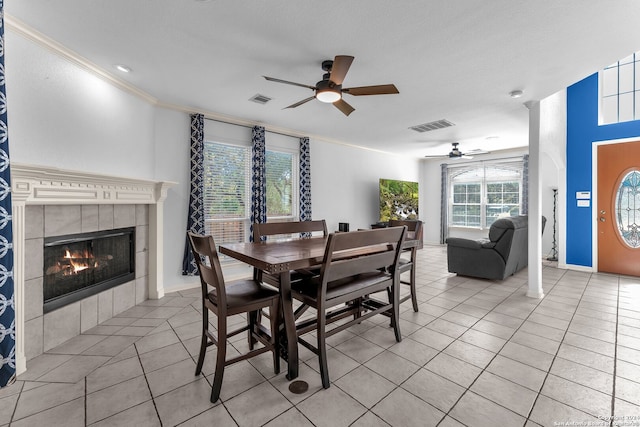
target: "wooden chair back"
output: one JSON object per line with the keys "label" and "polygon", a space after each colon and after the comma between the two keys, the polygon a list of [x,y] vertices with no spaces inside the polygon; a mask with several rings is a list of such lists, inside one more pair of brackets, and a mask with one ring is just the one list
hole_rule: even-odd
{"label": "wooden chair back", "polygon": [[212,236],[200,236],[188,231],[188,237],[200,275],[202,298],[206,301],[210,292],[209,286],[213,288],[213,292],[219,305],[226,308],[226,301],[225,284],[215,243]]}
{"label": "wooden chair back", "polygon": [[253,238],[254,242],[257,242],[268,236],[282,236],[291,237],[291,235],[298,233],[322,233],[323,237],[328,235],[327,228],[325,220],[314,220],[312,221],[282,222],[260,223],[253,224]]}

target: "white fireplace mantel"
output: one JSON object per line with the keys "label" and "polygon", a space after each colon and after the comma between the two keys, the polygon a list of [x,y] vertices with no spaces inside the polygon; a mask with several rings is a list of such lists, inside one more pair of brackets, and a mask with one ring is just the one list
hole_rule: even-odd
{"label": "white fireplace mantel", "polygon": [[25,316],[24,312],[25,286],[25,205],[140,204],[149,205],[149,298],[158,299],[164,295],[163,278],[163,203],[166,198],[168,189],[177,183],[128,178],[85,172],[66,170],[43,166],[12,163],[11,168],[13,240],[14,244],[14,287],[16,318],[16,369],[18,375],[26,370],[25,343]]}

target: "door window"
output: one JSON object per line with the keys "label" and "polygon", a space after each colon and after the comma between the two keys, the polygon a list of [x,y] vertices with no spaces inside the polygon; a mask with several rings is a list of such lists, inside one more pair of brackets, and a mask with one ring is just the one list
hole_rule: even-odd
{"label": "door window", "polygon": [[640,173],[637,169],[627,173],[621,181],[616,192],[615,209],[615,215],[617,223],[617,228],[624,242],[632,248],[636,248],[640,247]]}

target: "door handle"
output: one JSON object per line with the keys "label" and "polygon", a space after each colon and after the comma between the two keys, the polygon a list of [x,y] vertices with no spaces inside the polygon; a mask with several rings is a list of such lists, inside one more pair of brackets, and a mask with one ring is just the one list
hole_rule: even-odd
{"label": "door handle", "polygon": [[601,210],[600,213],[601,215],[605,215],[606,214],[605,210]]}
{"label": "door handle", "polygon": [[598,219],[602,222],[605,222],[607,220],[603,217],[601,217]]}

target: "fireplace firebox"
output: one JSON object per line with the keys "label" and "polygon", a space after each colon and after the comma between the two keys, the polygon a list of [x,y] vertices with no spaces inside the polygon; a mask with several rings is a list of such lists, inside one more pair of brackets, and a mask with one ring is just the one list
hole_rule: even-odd
{"label": "fireplace firebox", "polygon": [[44,278],[43,282],[44,304],[43,311],[46,313],[66,305],[135,279],[135,227],[44,238]]}

